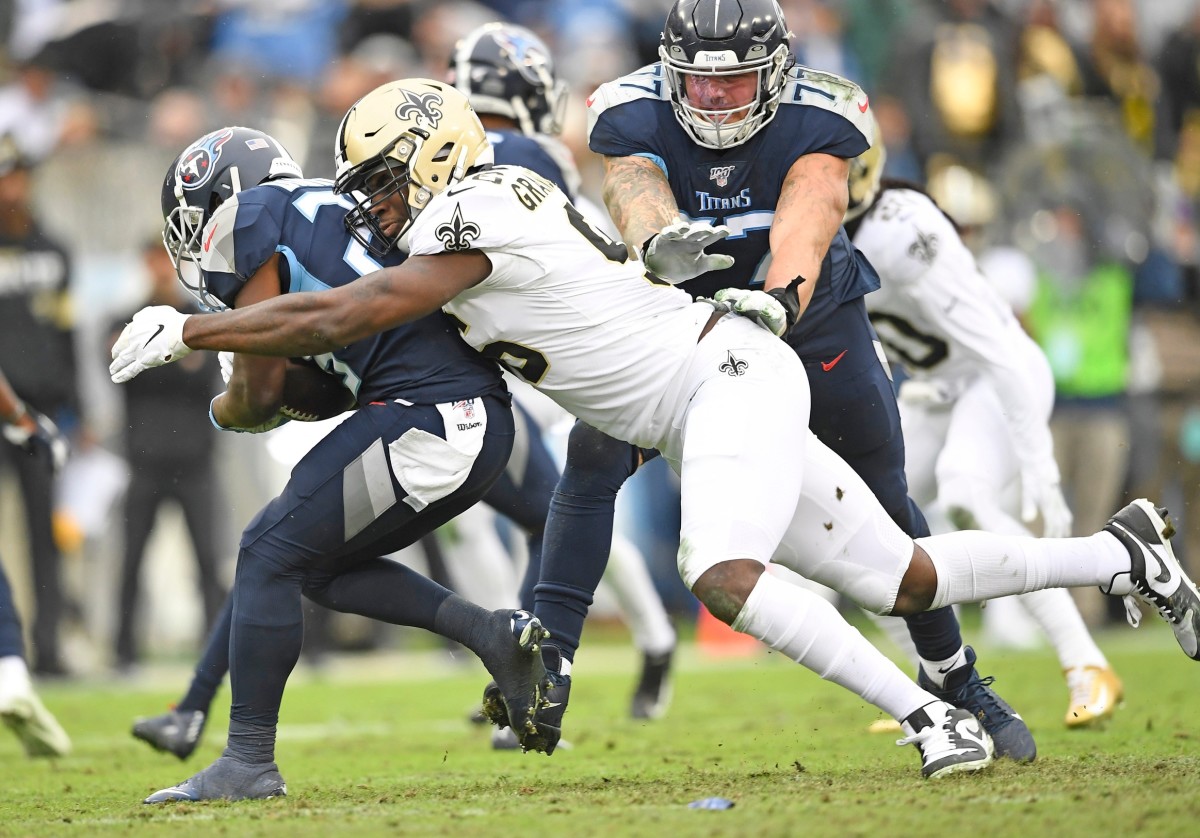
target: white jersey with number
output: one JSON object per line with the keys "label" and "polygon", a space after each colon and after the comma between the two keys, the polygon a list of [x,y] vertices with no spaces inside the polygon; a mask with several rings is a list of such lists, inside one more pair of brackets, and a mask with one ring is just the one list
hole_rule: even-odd
{"label": "white jersey with number", "polygon": [[551,182],[522,167],[498,166],[472,174],[435,198],[415,221],[408,236],[412,256],[476,249],[492,261],[492,274],[478,285],[462,292],[444,308],[461,322],[465,341],[545,393],[570,413],[616,437],[647,447],[660,447],[681,403],[686,401],[683,372],[696,349],[698,335],[712,312],[710,305],[694,303],[686,293],[649,278],[642,262],[629,258],[625,247],[592,227]]}
{"label": "white jersey with number", "polygon": [[887,188],[853,235],[853,243],[870,261],[881,277],[882,287],[865,298],[868,311],[890,360],[902,364],[915,380],[928,385],[933,397],[953,401],[978,379],[987,380],[1000,400],[1017,456],[1024,462],[1053,464],[1052,442],[1047,422],[1054,397],[1051,371],[1040,348],[1025,332],[1009,307],[979,270],[972,255],[950,221],[927,195],[910,189]]}

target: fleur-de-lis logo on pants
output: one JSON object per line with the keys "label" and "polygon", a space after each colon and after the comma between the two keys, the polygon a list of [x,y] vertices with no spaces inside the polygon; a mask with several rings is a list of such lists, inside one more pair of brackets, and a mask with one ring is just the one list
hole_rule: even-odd
{"label": "fleur-de-lis logo on pants", "polygon": [[443,242],[446,250],[454,252],[470,249],[473,241],[481,235],[481,228],[473,222],[464,221],[461,211],[461,205],[457,204],[451,220],[438,226],[434,231],[439,240]]}
{"label": "fleur-de-lis logo on pants", "polygon": [[726,361],[719,366],[719,371],[735,377],[743,375],[748,368],[748,362],[737,358],[733,355],[731,351],[727,351],[727,356]]}

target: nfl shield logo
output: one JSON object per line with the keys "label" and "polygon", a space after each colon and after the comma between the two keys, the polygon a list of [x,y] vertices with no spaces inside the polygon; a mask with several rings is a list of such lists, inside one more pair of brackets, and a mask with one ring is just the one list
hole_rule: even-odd
{"label": "nfl shield logo", "polygon": [[730,175],[734,172],[735,166],[729,165],[724,166],[711,166],[709,179],[715,182],[718,187],[723,188],[728,185]]}

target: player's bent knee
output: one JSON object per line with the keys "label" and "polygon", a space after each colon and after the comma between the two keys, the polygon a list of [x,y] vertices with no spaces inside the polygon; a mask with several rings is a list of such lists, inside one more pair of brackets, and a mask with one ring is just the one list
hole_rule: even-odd
{"label": "player's bent knee", "polygon": [[748,558],[721,562],[705,570],[691,587],[692,592],[713,616],[727,624],[733,624],[765,569],[763,564]]}
{"label": "player's bent knee", "polygon": [[937,579],[936,570],[929,556],[919,544],[914,543],[912,560],[901,582],[895,604],[889,612],[890,616],[908,616],[928,610],[933,603],[937,587]]}

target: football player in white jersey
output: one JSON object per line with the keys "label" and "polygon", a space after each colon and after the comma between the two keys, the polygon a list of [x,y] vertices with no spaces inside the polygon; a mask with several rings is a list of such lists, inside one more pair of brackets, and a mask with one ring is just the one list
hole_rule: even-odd
{"label": "football player in white jersey", "polygon": [[[912,681],[818,595],[762,572],[772,560],[842,592],[875,613],[897,614],[1051,587],[1090,585],[1148,603],[1168,619],[1185,654],[1200,659],[1200,594],[1173,557],[1167,513],[1140,499],[1116,514],[1102,532],[1084,539],[1041,539],[962,531],[913,541],[898,528],[853,471],[810,433],[795,432],[807,423],[808,391],[804,367],[789,346],[750,319],[726,313],[660,281],[624,247],[591,228],[559,190],[527,169],[492,166],[484,130],[461,93],[435,80],[411,79],[386,84],[361,99],[345,116],[336,138],[339,190],[357,200],[346,221],[367,248],[385,253],[407,234],[412,255],[401,265],[318,294],[292,293],[234,311],[190,316],[152,307],[138,313],[114,346],[110,375],[117,384],[199,348],[289,356],[318,353],[441,308],[459,321],[465,341],[540,389],[578,418],[635,445],[657,448],[679,474],[682,488],[681,577],[712,614],[874,704],[902,723],[905,743],[918,746],[924,777],[982,769],[993,760],[992,742],[974,716],[940,701]],[[517,731],[527,749],[543,744],[534,719]]]}
{"label": "football player in white jersey", "polygon": [[[1048,423],[1054,400],[1053,378],[1047,359],[979,269],[953,222],[927,194],[909,184],[881,180],[885,153],[879,142],[851,163],[846,229],[856,247],[870,260],[882,278],[881,288],[866,297],[868,311],[891,362],[901,364],[911,377],[901,386],[900,406],[906,444],[906,469],[911,497],[930,514],[935,533],[939,516],[949,529],[978,529],[1010,535],[1031,535],[1028,527],[1041,511],[1043,536],[1058,538],[1070,536],[1072,516],[1063,496]],[[1070,698],[1065,721],[1068,727],[1088,726],[1111,716],[1122,695],[1122,685],[1086,628],[1072,597],[1064,588],[1022,594],[1017,600],[1043,629],[1056,650],[1068,682]]]}
{"label": "football player in white jersey", "polygon": [[[607,232],[614,228],[606,212],[579,194],[580,175],[571,152],[560,138],[567,102],[566,84],[555,73],[555,63],[546,44],[527,28],[508,23],[490,22],[469,31],[456,45],[450,64],[449,81],[466,96],[485,128],[497,164],[525,166],[555,183],[587,218]],[[670,699],[669,675],[676,641],[675,632],[638,548],[627,538],[605,532],[605,545],[584,545],[579,538],[572,546],[573,557],[593,549],[609,556],[603,577],[616,599],[642,657],[641,674],[629,707],[633,718],[653,718],[664,714]],[[543,397],[509,381],[514,400],[533,415],[536,422],[546,429],[568,415]],[[457,554],[453,564],[468,571],[482,561],[483,551],[450,549]],[[494,745],[517,744],[509,729],[493,734]]]}

